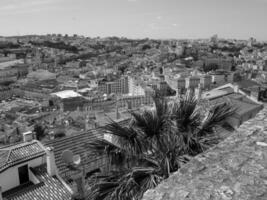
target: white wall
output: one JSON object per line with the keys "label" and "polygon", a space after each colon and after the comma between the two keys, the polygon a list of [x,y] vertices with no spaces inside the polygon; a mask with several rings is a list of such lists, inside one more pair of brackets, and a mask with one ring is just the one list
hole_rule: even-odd
{"label": "white wall", "polygon": [[[45,157],[41,157],[34,159],[24,163],[22,163],[13,167],[9,168],[6,170],[0,173],[0,185],[2,188],[2,192],[4,192],[15,187],[19,186],[19,179],[18,168],[27,164],[28,164],[28,168],[31,167],[35,167],[40,165],[44,163],[42,162],[46,162]],[[30,175],[30,170],[29,173]]]}

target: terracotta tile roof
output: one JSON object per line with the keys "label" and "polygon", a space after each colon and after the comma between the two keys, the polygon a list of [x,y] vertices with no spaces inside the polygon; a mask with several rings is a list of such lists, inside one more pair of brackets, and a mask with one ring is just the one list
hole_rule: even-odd
{"label": "terracotta tile roof", "polygon": [[62,177],[70,176],[72,173],[66,166],[66,165],[62,160],[61,156],[63,152],[63,151],[68,149],[72,151],[74,154],[78,154],[81,156],[82,160],[86,166],[91,166],[92,170],[98,167],[94,165],[100,158],[95,157],[91,157],[87,155],[87,149],[83,146],[87,143],[92,140],[92,139],[97,137],[96,134],[96,130],[84,133],[78,135],[60,139],[47,142],[43,145],[47,146],[55,148],[54,149],[55,158],[57,167],[58,167],[59,173]]}
{"label": "terracotta tile roof", "polygon": [[9,154],[9,150],[0,150],[0,169],[4,166],[8,159]]}
{"label": "terracotta tile roof", "polygon": [[2,196],[8,200],[71,200],[71,194],[58,178],[55,176],[52,177],[47,174],[46,166],[45,165],[41,165],[41,166],[31,169],[31,170],[40,182],[40,183],[33,185],[29,185],[28,187],[15,190],[13,189],[14,192],[8,192],[4,194]]}
{"label": "terracotta tile roof", "polygon": [[[94,138],[99,137],[103,137],[103,134],[99,133],[100,132],[94,129],[74,136],[67,137],[60,139],[52,140],[54,141],[45,142],[44,145],[48,147],[53,147],[54,149],[55,158],[57,167],[59,171],[60,176],[66,179],[67,178],[69,177],[74,173],[66,167],[66,165],[62,160],[61,156],[62,156],[63,151],[68,149],[72,151],[74,153],[72,154],[77,154],[81,156],[81,159],[86,169],[85,169],[87,172],[93,170],[97,168],[101,168],[106,166],[106,161],[107,161],[105,156],[95,157],[97,156],[92,156],[88,150],[85,146],[88,142],[92,141]],[[120,122],[119,123],[124,126],[128,125],[130,120],[128,119]]]}
{"label": "terracotta tile roof", "polygon": [[249,80],[243,80],[239,82],[236,82],[237,85],[241,88],[248,88],[258,86],[260,86],[260,84],[259,84],[255,81],[251,80],[247,79]]}
{"label": "terracotta tile roof", "polygon": [[45,155],[45,151],[38,141],[31,141],[33,142],[22,143],[17,145],[11,146],[1,149],[0,150],[0,172],[10,167],[20,163],[27,160],[38,157],[44,155]]}
{"label": "terracotta tile roof", "polygon": [[212,105],[220,104],[221,103],[228,102],[234,106],[237,109],[235,113],[239,115],[242,115],[250,111],[255,109],[259,109],[259,111],[262,107],[263,106],[252,101],[243,95],[237,94],[231,94],[220,98],[215,99],[210,101]]}

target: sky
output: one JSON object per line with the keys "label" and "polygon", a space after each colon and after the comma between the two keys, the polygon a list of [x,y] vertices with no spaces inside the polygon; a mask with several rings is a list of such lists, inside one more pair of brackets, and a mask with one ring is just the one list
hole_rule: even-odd
{"label": "sky", "polygon": [[91,37],[102,37],[113,36],[133,38],[146,38],[165,39],[174,38],[178,39],[191,38],[208,38],[215,34],[222,38],[247,39],[252,36],[258,40],[267,40],[267,28],[266,24],[267,14],[267,0],[0,0],[0,35],[5,36],[15,35],[56,33],[67,34],[76,34]]}

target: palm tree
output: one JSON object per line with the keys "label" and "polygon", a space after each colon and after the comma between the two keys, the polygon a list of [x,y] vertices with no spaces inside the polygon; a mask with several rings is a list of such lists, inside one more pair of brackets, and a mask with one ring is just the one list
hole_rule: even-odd
{"label": "palm tree", "polygon": [[154,109],[141,111],[141,113],[131,112],[132,118],[131,122],[128,127],[123,127],[114,121],[102,129],[107,134],[112,135],[112,142],[99,138],[86,145],[90,152],[95,155],[101,155],[105,154],[109,157],[112,168],[107,174],[96,179],[96,184],[92,185],[88,199],[101,200],[137,200],[141,199],[145,191],[155,187],[164,179],[168,178],[170,174],[178,170],[184,163],[188,162],[191,156],[194,156],[206,150],[219,141],[219,137],[214,130],[214,127],[219,126],[236,111],[229,104],[222,104],[212,107],[204,116],[198,108],[198,102],[191,93],[185,97],[179,100],[167,103],[165,99],[158,96],[154,97],[155,104]]}

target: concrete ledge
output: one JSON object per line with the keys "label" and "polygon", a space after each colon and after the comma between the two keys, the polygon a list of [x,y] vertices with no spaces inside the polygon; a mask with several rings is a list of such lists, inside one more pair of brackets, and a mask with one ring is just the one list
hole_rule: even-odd
{"label": "concrete ledge", "polygon": [[267,200],[267,108],[264,108],[252,119],[242,124],[238,130],[234,134],[230,136],[215,147],[196,157],[153,190],[150,190],[145,193],[143,200]]}

